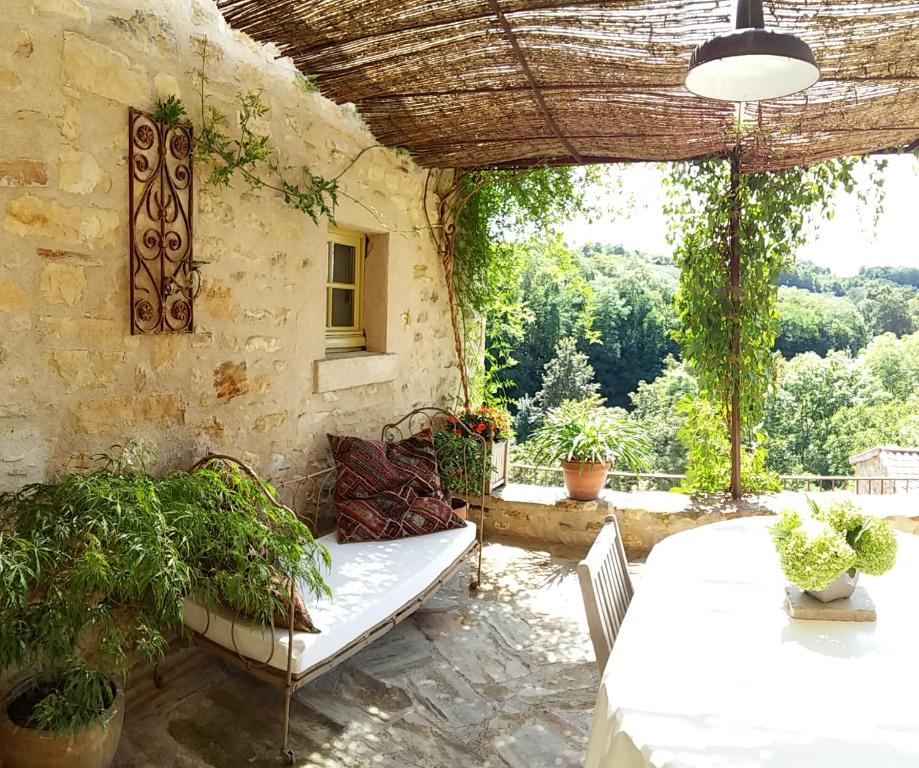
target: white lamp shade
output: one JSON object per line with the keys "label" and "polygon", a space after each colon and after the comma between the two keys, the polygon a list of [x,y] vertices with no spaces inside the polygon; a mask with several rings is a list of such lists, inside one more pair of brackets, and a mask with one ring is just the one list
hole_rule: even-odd
{"label": "white lamp shade", "polygon": [[695,50],[685,82],[686,88],[698,96],[733,102],[750,102],[778,98],[804,90],[818,81],[820,73],[810,47],[798,38],[791,35],[768,32],[762,29],[743,29],[708,41]]}

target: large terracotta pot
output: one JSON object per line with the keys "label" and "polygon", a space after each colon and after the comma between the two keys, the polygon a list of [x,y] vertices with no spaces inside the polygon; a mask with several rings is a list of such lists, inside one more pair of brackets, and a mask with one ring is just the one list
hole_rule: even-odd
{"label": "large terracotta pot", "polygon": [[33,681],[27,680],[14,687],[3,701],[0,716],[0,753],[4,768],[108,768],[112,763],[119,743],[124,717],[124,700],[122,688],[116,686],[115,700],[110,708],[100,720],[86,727],[72,731],[56,733],[36,730],[17,725],[9,718],[8,707]]}
{"label": "large terracotta pot", "polygon": [[596,463],[586,462],[567,461],[562,464],[565,484],[570,498],[584,501],[597,499],[604,485],[610,466],[609,462]]}

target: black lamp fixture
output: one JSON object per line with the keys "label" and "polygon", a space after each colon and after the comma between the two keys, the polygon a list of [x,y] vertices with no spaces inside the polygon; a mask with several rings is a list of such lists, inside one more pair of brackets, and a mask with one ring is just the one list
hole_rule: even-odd
{"label": "black lamp fixture", "polygon": [[820,75],[813,53],[807,43],[793,35],[765,31],[762,0],[738,0],[734,32],[713,38],[699,46],[693,52],[685,82],[687,89],[698,96],[733,102],[750,102],[777,98],[802,91],[816,83]]}

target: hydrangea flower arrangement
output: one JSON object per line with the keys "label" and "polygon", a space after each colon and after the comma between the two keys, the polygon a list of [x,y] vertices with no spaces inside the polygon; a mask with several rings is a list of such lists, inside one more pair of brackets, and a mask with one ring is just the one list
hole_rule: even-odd
{"label": "hydrangea flower arrangement", "polygon": [[809,498],[810,518],[803,518],[795,511],[785,511],[771,530],[784,574],[792,583],[807,591],[819,591],[825,589],[845,572],[854,577],[858,570],[870,575],[881,575],[891,569],[895,563],[897,548],[896,536],[888,521],[872,517],[860,511],[850,502],[836,502],[823,510]]}

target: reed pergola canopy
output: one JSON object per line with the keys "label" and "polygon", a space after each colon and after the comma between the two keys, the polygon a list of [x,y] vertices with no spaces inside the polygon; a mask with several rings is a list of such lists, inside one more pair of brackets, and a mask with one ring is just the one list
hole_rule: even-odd
{"label": "reed pergola canopy", "polygon": [[[302,71],[316,77],[323,94],[340,103],[353,102],[381,142],[406,148],[423,167],[519,167],[538,164],[675,160],[727,155],[736,147],[736,106],[695,96],[686,89],[684,80],[693,49],[732,26],[731,0],[357,0],[217,0],[230,24],[260,41],[276,43]],[[746,106],[742,170],[774,170],[845,155],[916,147],[919,140],[919,2],[901,0],[867,3],[856,0],[765,0],[765,26],[799,38],[811,48],[821,73],[820,81],[802,93]]]}

